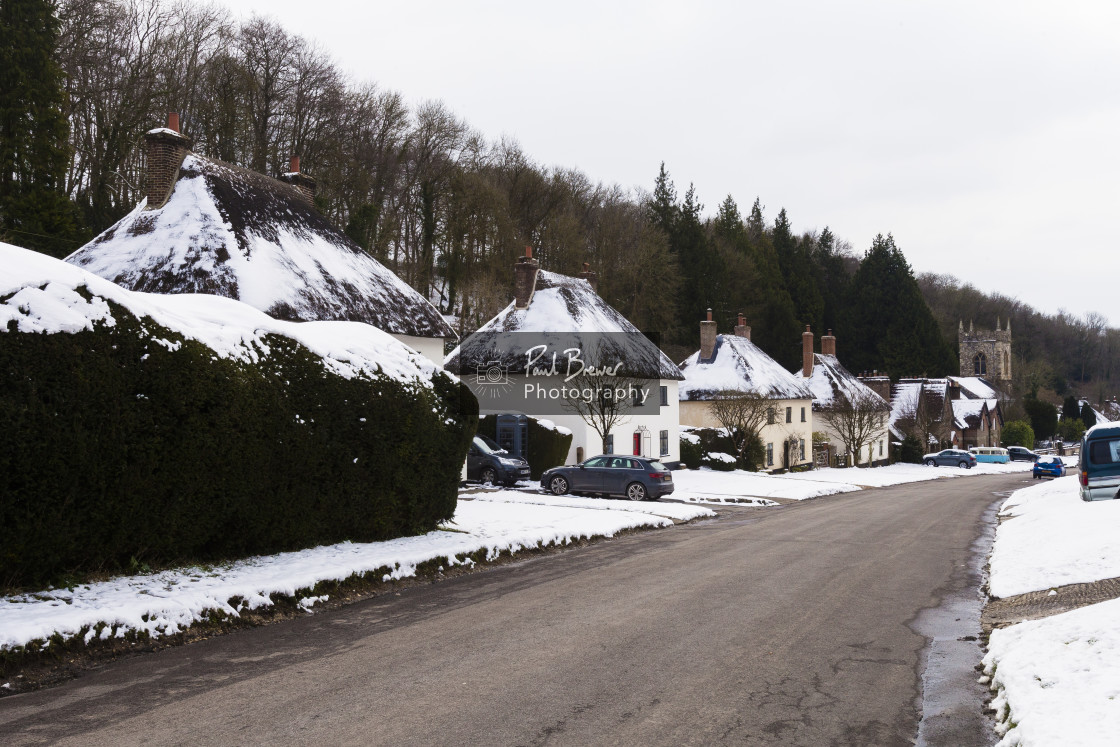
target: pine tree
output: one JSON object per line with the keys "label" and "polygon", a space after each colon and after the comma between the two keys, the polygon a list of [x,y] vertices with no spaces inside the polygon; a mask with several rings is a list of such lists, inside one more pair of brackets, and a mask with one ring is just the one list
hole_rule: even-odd
{"label": "pine tree", "polygon": [[1081,408],[1076,397],[1068,395],[1063,402],[1062,411],[1062,420],[1081,419]]}
{"label": "pine tree", "polygon": [[665,167],[665,163],[661,162],[652,197],[648,205],[650,221],[667,235],[671,237],[680,210],[677,200],[676,190]]}
{"label": "pine tree", "polygon": [[880,233],[874,240],[853,278],[849,287],[844,326],[846,366],[855,371],[878,369],[887,371],[894,377],[913,375],[943,376],[953,373],[956,363],[919,288],[909,265],[889,234],[884,238]]}
{"label": "pine tree", "polygon": [[49,0],[5,0],[0,6],[0,239],[60,257],[65,256],[80,246],[85,237],[73,206],[63,191],[69,157],[67,147],[67,121],[64,113],[65,97],[62,85],[62,70],[54,59],[59,29],[54,3]]}

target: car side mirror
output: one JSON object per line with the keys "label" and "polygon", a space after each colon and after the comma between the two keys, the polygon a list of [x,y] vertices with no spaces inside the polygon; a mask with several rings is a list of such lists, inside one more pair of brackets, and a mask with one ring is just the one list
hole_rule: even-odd
{"label": "car side mirror", "polygon": [[586,465],[585,464],[582,464],[578,465],[580,469],[586,469]]}

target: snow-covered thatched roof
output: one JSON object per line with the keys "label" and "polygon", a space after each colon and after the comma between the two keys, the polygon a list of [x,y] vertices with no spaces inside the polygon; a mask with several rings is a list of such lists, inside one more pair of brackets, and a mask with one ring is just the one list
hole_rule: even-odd
{"label": "snow-covered thatched roof", "polygon": [[558,348],[578,347],[588,355],[604,361],[622,361],[623,367],[619,374],[638,378],[679,380],[683,377],[680,369],[620,313],[605,302],[586,280],[541,270],[537,272],[535,289],[526,308],[520,309],[513,302],[465,340],[444,359],[445,369],[455,373],[472,373],[476,366],[495,361],[502,361],[511,373],[523,373],[527,349],[542,343]]}
{"label": "snow-covered thatched roof", "polygon": [[718,335],[712,359],[701,361],[699,350],[679,365],[685,377],[679,388],[679,396],[682,401],[699,401],[715,399],[722,391],[738,391],[754,393],[769,399],[813,399],[813,394],[802,378],[789,372],[747,338],[735,335]]}
{"label": "snow-covered thatched roof", "polygon": [[[72,333],[94,329],[95,324],[116,325],[111,302],[123,307],[139,319],[149,318],[159,325],[205,345],[224,358],[253,362],[267,345],[266,335],[274,334],[292,338],[322,358],[325,368],[345,378],[382,374],[402,381],[431,386],[431,378],[441,373],[437,366],[388,334],[364,323],[337,321],[298,323],[278,320],[243,303],[213,295],[201,294],[160,295],[129,291],[98,276],[51,257],[0,242],[0,328],[3,336],[11,323],[19,333]],[[156,340],[168,347],[178,343]]]}
{"label": "snow-covered thatched roof", "polygon": [[828,408],[839,400],[850,402],[875,403],[884,411],[890,409],[890,404],[877,393],[848,371],[834,355],[814,354],[814,363],[811,375],[806,380],[803,367],[798,374],[807,384],[813,395],[813,409]]}
{"label": "snow-covered thatched roof", "polygon": [[432,338],[456,336],[435,307],[341,232],[334,228],[293,185],[194,154],[186,155],[167,203],[157,208],[146,210],[146,201],[66,260],[127,289],[162,294],[205,293],[239,300],[278,319],[293,321],[339,320],[365,322],[392,334]]}
{"label": "snow-covered thatched roof", "polygon": [[891,411],[888,427],[893,437],[901,441],[906,435],[902,426],[908,420],[913,418],[920,403],[924,405],[926,412],[935,413],[942,412],[949,397],[949,381],[945,379],[902,379],[891,387]]}

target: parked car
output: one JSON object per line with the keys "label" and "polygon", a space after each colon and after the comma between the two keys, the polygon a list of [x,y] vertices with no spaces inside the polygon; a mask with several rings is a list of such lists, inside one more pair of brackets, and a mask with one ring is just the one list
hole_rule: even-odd
{"label": "parked car", "polygon": [[1007,463],[1011,460],[1007,449],[999,447],[970,447],[969,451],[976,456],[977,462],[986,463]]}
{"label": "parked car", "polygon": [[969,452],[957,449],[945,449],[940,452],[927,454],[923,458],[924,464],[928,466],[958,466],[962,468],[970,468],[976,465],[977,461],[976,457]]}
{"label": "parked car", "polygon": [[1034,479],[1038,479],[1042,477],[1060,477],[1065,475],[1065,465],[1061,458],[1057,456],[1042,456],[1034,464],[1032,468],[1032,475]]}
{"label": "parked car", "polygon": [[528,462],[522,458],[511,455],[492,440],[482,435],[475,435],[467,457],[467,480],[476,480],[484,484],[496,484],[501,483],[511,486],[520,481],[530,481],[530,468]]}
{"label": "parked car", "polygon": [[600,455],[586,460],[578,465],[552,468],[541,475],[541,487],[554,495],[574,494],[621,495],[633,501],[654,500],[675,491],[670,471],[660,462],[647,457],[616,455]]}
{"label": "parked car", "polygon": [[1038,460],[1040,455],[1022,446],[1008,446],[1007,450],[1011,461],[1029,461],[1034,462]]}
{"label": "parked car", "polygon": [[1120,498],[1120,426],[1114,423],[1100,426],[1095,426],[1086,431],[1082,439],[1078,466],[1081,498],[1086,501]]}

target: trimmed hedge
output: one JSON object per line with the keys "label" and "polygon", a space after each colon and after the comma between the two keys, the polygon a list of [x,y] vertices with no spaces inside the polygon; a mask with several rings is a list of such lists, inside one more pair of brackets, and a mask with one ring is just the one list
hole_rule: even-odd
{"label": "trimmed hedge", "polygon": [[477,421],[477,401],[466,387],[441,374],[430,389],[381,376],[346,379],[326,370],[320,358],[290,338],[270,334],[254,365],[219,357],[213,350],[110,302],[116,324],[74,334],[17,333],[14,321],[0,336],[0,586],[38,585],[68,573],[120,569],[139,564],[213,560],[297,549],[345,540],[372,541],[427,532],[454,514],[461,466]]}
{"label": "trimmed hedge", "polygon": [[[573,434],[562,434],[555,430],[540,425],[538,421],[528,415],[528,439],[526,459],[529,463],[531,478],[538,481],[544,472],[552,467],[564,465],[573,439]],[[497,416],[492,414],[481,418],[478,425],[478,433],[497,441]]]}

